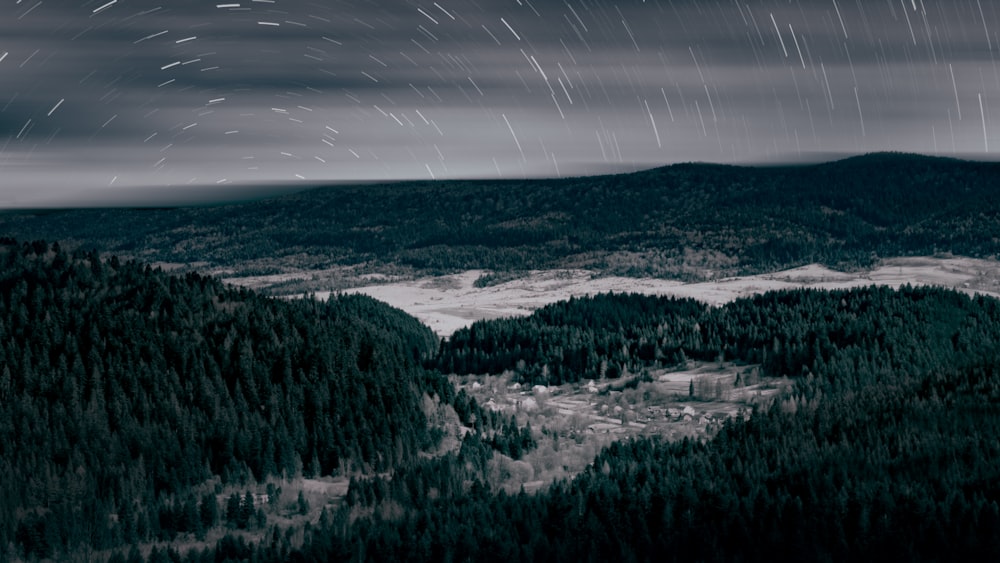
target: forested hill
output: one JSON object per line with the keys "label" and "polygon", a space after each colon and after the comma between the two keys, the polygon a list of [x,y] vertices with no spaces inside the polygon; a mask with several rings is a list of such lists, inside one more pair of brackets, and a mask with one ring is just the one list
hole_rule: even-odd
{"label": "forested hill", "polygon": [[[539,348],[521,358],[530,370],[535,362],[557,362],[594,342],[593,351],[610,341],[609,365],[618,349],[644,340],[663,351],[676,347],[698,354],[720,354],[738,361],[762,361],[764,374],[792,376],[793,387],[766,408],[756,408],[749,418],[731,417],[711,439],[669,441],[653,435],[610,444],[582,474],[532,495],[493,493],[483,486],[441,486],[449,480],[436,464],[411,469],[388,480],[379,477],[353,482],[344,506],[314,528],[299,551],[276,544],[224,545],[194,561],[214,560],[302,561],[746,561],[1000,561],[1000,371],[996,366],[1000,327],[1000,302],[990,297],[971,297],[947,289],[900,287],[871,287],[840,291],[789,290],[743,299],[709,311],[692,302],[639,296],[607,295],[546,308],[521,324],[503,325],[496,320],[473,326],[480,337],[466,340],[467,353],[482,353],[484,362],[502,361],[518,349],[500,336],[520,339],[522,348]],[[449,492],[430,499],[418,493],[432,489]],[[565,326],[561,334],[547,328]]]}
{"label": "forested hill", "polygon": [[[862,288],[840,291],[793,290],[767,293],[712,309],[693,301],[633,295],[606,295],[553,305],[517,322],[482,322],[439,350],[430,331],[398,311],[364,297],[336,297],[330,301],[269,299],[196,274],[171,276],[135,262],[102,261],[92,252],[65,252],[57,244],[0,242],[0,559],[87,559],[97,549],[113,561],[549,561],[998,560],[1000,551],[1000,370],[995,369],[1000,331],[1000,300],[935,288]],[[578,361],[622,369],[671,364],[687,355],[759,363],[765,375],[790,375],[795,384],[768,406],[727,420],[711,439],[671,442],[648,436],[610,445],[581,474],[528,496],[495,489],[500,470],[555,429],[518,428],[512,417],[484,409],[422,363],[476,361],[511,366],[530,380],[563,361],[563,375]],[[317,519],[295,522],[259,507],[251,491],[222,503],[216,495],[272,475],[323,475],[352,474],[343,500],[321,508]],[[429,423],[442,405],[452,407],[463,440],[441,455],[419,455],[439,437]],[[171,539],[199,540],[224,528],[231,535],[180,552]]]}
{"label": "forested hill", "polygon": [[[768,292],[713,308],[692,299],[634,294],[603,294],[551,304],[528,316],[477,321],[442,343],[434,364],[446,373],[477,374],[512,372],[524,383],[559,385],[584,379],[617,378],[626,373],[638,374],[645,369],[671,369],[690,360],[710,361],[722,358],[760,365],[766,374],[777,376],[800,376],[828,371],[854,385],[883,370],[926,369],[993,361],[1000,335],[998,300],[984,296],[973,300],[948,290],[904,286],[898,290],[875,286],[850,290]],[[912,356],[894,357],[878,353],[888,341],[895,354],[905,348],[914,351]],[[957,351],[964,354],[975,348],[973,357],[951,355]],[[831,370],[829,362],[847,361]]]}
{"label": "forested hill", "polygon": [[573,266],[631,275],[697,276],[707,270],[719,274],[758,272],[814,262],[843,267],[866,266],[878,257],[943,252],[984,257],[1000,252],[1000,164],[885,153],[808,166],[743,167],[699,164],[683,164],[629,174],[554,180],[454,181],[328,187],[246,204],[196,208],[8,212],[0,215],[0,235],[67,241],[149,261],[201,262],[247,274],[363,263],[376,270],[399,267],[438,271],[477,268],[508,270]]}
{"label": "forested hill", "polygon": [[410,316],[360,295],[329,300],[276,300],[225,287],[220,281],[194,274],[176,278],[134,262],[100,261],[94,253],[61,251],[57,244],[17,244],[6,239],[0,242],[0,547],[0,559],[14,540],[25,553],[45,556],[87,545],[96,547],[124,545],[191,529],[163,516],[167,499],[187,500],[194,486],[214,476],[237,483],[274,475],[325,475],[351,470],[380,471],[410,459],[434,441],[422,408],[425,397],[450,386],[420,369],[420,361],[435,351],[436,336]]}

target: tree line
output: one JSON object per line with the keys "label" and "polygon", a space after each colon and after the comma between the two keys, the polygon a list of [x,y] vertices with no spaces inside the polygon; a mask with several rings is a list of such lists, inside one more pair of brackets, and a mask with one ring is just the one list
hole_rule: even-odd
{"label": "tree line", "polygon": [[[523,382],[555,385],[584,379],[617,378],[624,373],[638,373],[645,368],[670,367],[692,360],[736,359],[759,365],[774,376],[793,376],[824,371],[829,362],[839,362],[840,378],[861,378],[874,371],[902,368],[902,359],[891,360],[880,350],[889,333],[914,347],[914,357],[904,359],[909,366],[944,365],[949,359],[925,351],[952,342],[962,351],[966,343],[996,335],[992,319],[998,309],[995,299],[980,297],[973,300],[945,290],[904,286],[897,290],[875,287],[826,292],[793,291],[768,293],[738,300],[720,307],[710,307],[691,299],[623,293],[572,299],[542,307],[530,316],[477,321],[441,343],[438,355],[427,363],[446,373],[475,374],[514,372]],[[937,302],[951,299],[967,304],[966,322],[945,333],[939,328]],[[904,309],[886,309],[902,295],[913,301]]]}

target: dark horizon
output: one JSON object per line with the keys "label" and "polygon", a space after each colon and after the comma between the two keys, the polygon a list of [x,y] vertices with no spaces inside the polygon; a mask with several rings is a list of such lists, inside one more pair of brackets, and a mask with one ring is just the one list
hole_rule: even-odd
{"label": "dark horizon", "polygon": [[518,178],[473,177],[440,179],[414,178],[330,181],[253,181],[236,184],[175,186],[167,188],[155,186],[136,186],[124,193],[120,190],[96,189],[88,194],[86,199],[45,201],[23,206],[0,206],[0,212],[47,211],[110,208],[164,208],[205,207],[244,203],[268,199],[310,190],[339,186],[385,185],[432,182],[514,182],[526,180],[537,181],[584,178],[637,173],[680,165],[732,166],[746,168],[773,168],[822,165],[855,158],[891,154],[921,158],[941,158],[965,162],[1000,163],[1000,158],[982,158],[983,155],[924,154],[895,151],[874,151],[866,153],[824,153],[806,154],[801,157],[752,162],[726,162],[692,161],[617,168],[610,167],[606,170],[568,176],[525,176]]}

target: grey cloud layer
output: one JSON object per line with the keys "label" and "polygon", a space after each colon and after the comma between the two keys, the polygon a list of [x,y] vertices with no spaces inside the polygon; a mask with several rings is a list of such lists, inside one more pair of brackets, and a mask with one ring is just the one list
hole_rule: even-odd
{"label": "grey cloud layer", "polygon": [[1000,6],[991,1],[964,0],[863,2],[857,0],[675,1],[520,0],[352,1],[253,0],[197,2],[35,0],[0,7],[0,200],[59,171],[63,178],[84,165],[72,155],[87,147],[86,182],[103,185],[266,180],[571,174],[590,169],[691,160],[752,161],[811,151],[859,152],[872,150],[975,151],[991,147],[999,102]]}

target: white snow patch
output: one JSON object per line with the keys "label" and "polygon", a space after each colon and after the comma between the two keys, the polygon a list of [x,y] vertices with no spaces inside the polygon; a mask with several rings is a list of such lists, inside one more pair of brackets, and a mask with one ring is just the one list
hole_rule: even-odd
{"label": "white snow patch", "polygon": [[[522,278],[483,288],[474,287],[474,282],[485,272],[472,270],[457,274],[348,289],[343,292],[365,294],[408,312],[429,326],[439,335],[446,337],[477,320],[527,315],[542,306],[566,299],[609,292],[630,292],[692,298],[716,306],[742,297],[774,290],[808,287],[820,289],[840,289],[873,285],[897,287],[905,284],[942,286],[963,291],[1000,297],[1000,261],[957,257],[910,257],[886,259],[877,269],[866,272],[844,273],[814,264],[775,273],[731,278],[695,283],[650,278],[600,277],[595,272],[584,270],[550,270],[530,272]],[[317,292],[317,298],[327,299],[330,292]]]}

